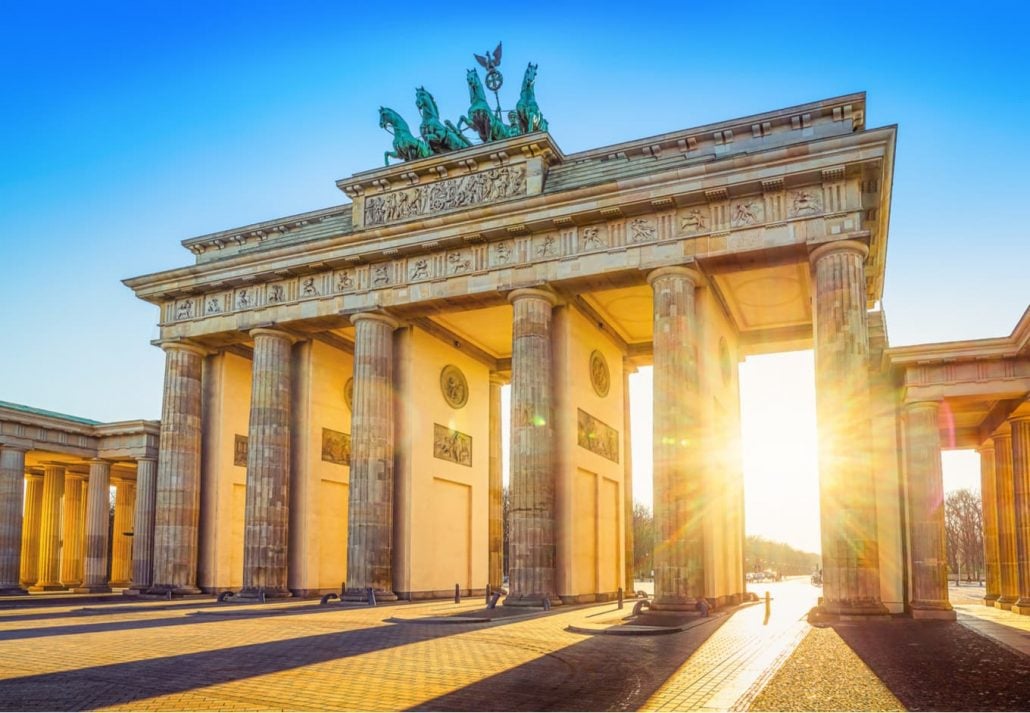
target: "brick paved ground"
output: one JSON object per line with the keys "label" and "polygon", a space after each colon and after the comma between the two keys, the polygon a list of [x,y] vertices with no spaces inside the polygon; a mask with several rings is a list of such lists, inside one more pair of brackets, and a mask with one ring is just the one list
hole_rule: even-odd
{"label": "brick paved ground", "polygon": [[[804,582],[769,587],[775,594],[770,618],[760,603],[708,621],[682,633],[655,637],[590,636],[567,631],[566,626],[588,626],[613,619],[614,605],[556,608],[553,612],[486,623],[418,623],[418,619],[473,611],[482,606],[479,601],[405,604],[367,608],[291,601],[254,605],[215,604],[205,601],[32,604],[0,611],[0,708],[11,710],[131,709],[136,710],[354,710],[597,710],[746,709],[811,629],[801,618],[815,592]],[[910,709],[926,701],[940,702],[919,689],[908,689],[893,667],[896,655],[877,643],[877,635],[893,642],[887,649],[900,647],[895,634],[908,628],[903,625],[871,637],[855,631],[836,632]],[[993,655],[994,643],[956,624],[976,640],[978,654]],[[921,653],[907,658],[908,668],[931,667],[934,661]]]}

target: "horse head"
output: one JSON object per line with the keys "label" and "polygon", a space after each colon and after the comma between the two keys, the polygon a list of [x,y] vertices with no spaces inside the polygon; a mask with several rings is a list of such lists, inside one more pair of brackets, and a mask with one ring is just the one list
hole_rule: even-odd
{"label": "horse head", "polygon": [[523,82],[523,87],[527,88],[532,86],[536,77],[538,65],[531,62],[528,63]]}
{"label": "horse head", "polygon": [[390,108],[380,107],[380,127],[389,130],[388,127],[399,128],[403,130],[407,130],[407,124],[399,114]]}
{"label": "horse head", "polygon": [[440,114],[433,95],[423,87],[418,87],[416,90],[416,106],[424,117],[427,113],[431,116],[436,117]]}
{"label": "horse head", "polygon": [[471,99],[475,99],[479,96],[485,94],[482,84],[476,69],[471,69],[467,71],[467,82],[469,87]]}

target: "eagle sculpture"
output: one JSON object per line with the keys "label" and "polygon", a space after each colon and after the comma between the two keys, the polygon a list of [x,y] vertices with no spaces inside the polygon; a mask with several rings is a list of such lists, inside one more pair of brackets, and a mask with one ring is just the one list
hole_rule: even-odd
{"label": "eagle sculpture", "polygon": [[476,59],[482,67],[488,71],[492,70],[501,64],[502,44],[500,41],[492,55],[488,50],[485,57],[474,53]]}

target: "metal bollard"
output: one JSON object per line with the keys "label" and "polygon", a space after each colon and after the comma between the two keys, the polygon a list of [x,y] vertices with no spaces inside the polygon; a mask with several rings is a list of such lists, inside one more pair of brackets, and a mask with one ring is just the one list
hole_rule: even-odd
{"label": "metal bollard", "polygon": [[618,587],[618,609],[622,609],[624,604],[624,592],[622,587]]}
{"label": "metal bollard", "polygon": [[771,600],[770,593],[767,591],[764,598],[765,604],[765,615],[767,618],[770,616],[771,608]]}
{"label": "metal bollard", "polygon": [[265,603],[266,599],[265,591],[264,590],[260,590],[258,594],[258,601],[261,603]]}
{"label": "metal bollard", "polygon": [[548,596],[543,599],[543,609],[548,612],[551,608],[551,604]]}
{"label": "metal bollard", "polygon": [[501,595],[501,592],[494,592],[490,597],[487,604],[487,608],[491,609],[495,609]]}
{"label": "metal bollard", "polygon": [[488,582],[485,591],[485,604],[489,607],[490,600],[492,593],[492,589]]}
{"label": "metal bollard", "polygon": [[456,583],[454,589],[454,600],[455,604],[460,604],[461,600],[460,585]]}
{"label": "metal bollard", "polygon": [[708,617],[710,608],[708,601],[704,597],[698,600],[697,608],[700,613],[702,617]]}
{"label": "metal bollard", "polygon": [[320,605],[327,605],[331,599],[339,599],[339,596],[335,592],[331,592],[322,596],[320,600]]}
{"label": "metal bollard", "polygon": [[375,595],[372,587],[366,588],[367,601],[368,605],[373,607],[377,606]]}

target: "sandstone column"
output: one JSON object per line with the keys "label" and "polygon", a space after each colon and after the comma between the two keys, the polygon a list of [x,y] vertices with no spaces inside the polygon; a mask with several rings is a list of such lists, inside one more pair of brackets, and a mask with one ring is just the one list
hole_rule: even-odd
{"label": "sandstone column", "polygon": [[86,490],[87,498],[85,540],[83,567],[84,572],[82,586],[74,589],[78,593],[110,592],[107,573],[109,506],[110,463],[100,459],[92,459],[90,463],[89,481]]}
{"label": "sandstone column", "polygon": [[39,548],[38,581],[29,589],[33,591],[48,591],[65,589],[60,580],[61,509],[64,484],[65,470],[62,464],[49,463],[44,465],[43,491]]}
{"label": "sandstone column", "polygon": [[623,448],[624,470],[623,498],[624,508],[624,586],[627,596],[635,595],[634,558],[634,507],[633,484],[631,418],[630,383],[630,374],[637,372],[637,367],[624,358],[623,365],[624,382],[623,387],[624,421],[623,425],[624,441]]}
{"label": "sandstone column", "polygon": [[17,595],[27,593],[20,585],[21,563],[23,541],[23,498],[25,490],[25,457],[26,449],[3,444],[0,448],[0,595]]}
{"label": "sandstone column", "polygon": [[138,590],[144,590],[152,584],[155,509],[157,462],[156,458],[138,458],[137,466],[136,490],[132,550],[132,588]]}
{"label": "sandstone column", "polygon": [[43,476],[41,472],[26,472],[25,477],[25,502],[21,548],[20,582],[23,588],[31,587],[38,579],[38,567],[43,485]]}
{"label": "sandstone column", "polygon": [[1014,494],[1016,561],[1018,600],[1012,605],[1011,610],[1020,614],[1030,614],[1030,415],[1009,419],[1011,431],[1012,475]]}
{"label": "sandstone column", "polygon": [[1011,433],[996,433],[994,437],[995,453],[995,469],[997,500],[1000,586],[1000,596],[994,603],[997,608],[1009,609],[1019,600],[1016,537],[1016,531]]}
{"label": "sandstone column", "polygon": [[250,333],[254,340],[254,355],[252,371],[252,391],[249,423],[244,542],[243,596],[256,596],[262,592],[269,597],[290,597],[288,583],[290,442],[291,422],[291,350],[294,339],[286,333],[271,329],[255,329]]}
{"label": "sandstone column", "polygon": [[986,579],[986,594],[984,604],[991,607],[1000,595],[999,547],[998,532],[998,509],[995,470],[995,452],[993,440],[989,439],[977,450],[980,456],[982,504]]}
{"label": "sandstone column", "polygon": [[83,570],[82,565],[84,526],[82,519],[82,507],[83,475],[72,472],[66,472],[64,482],[64,491],[62,509],[62,524],[63,542],[61,550],[60,578],[63,585],[70,588],[82,585]]}
{"label": "sandstone column", "polygon": [[511,440],[509,560],[509,594],[505,601],[507,606],[542,606],[544,599],[558,604],[556,585],[556,546],[554,448],[554,432],[551,325],[556,296],[549,291],[538,289],[518,289],[508,295],[513,307],[512,375],[510,394],[511,422]]}
{"label": "sandstone column", "polygon": [[133,516],[135,496],[135,488],[132,481],[125,479],[117,479],[115,483],[116,488],[114,517],[112,531],[112,561],[110,586],[124,588],[129,586],[131,578],[132,552],[132,541],[134,537],[133,529]]}
{"label": "sandstone column", "polygon": [[810,255],[813,276],[816,390],[819,448],[821,530],[823,571],[823,611],[830,614],[887,614],[880,598],[875,492],[871,455],[871,418],[868,367],[869,353],[864,262],[869,248],[855,241],[839,241],[817,247]]}
{"label": "sandstone column", "polygon": [[491,373],[489,379],[489,456],[488,467],[489,515],[488,540],[489,544],[488,567],[488,579],[490,588],[501,588],[503,581],[503,483],[502,460],[502,437],[501,420],[502,414],[501,391],[504,381],[497,373]]}
{"label": "sandstone column", "polygon": [[392,578],[394,431],[392,379],[393,375],[393,332],[400,323],[380,313],[359,313],[350,317],[355,329],[352,428],[348,523],[348,555],[345,600],[364,600],[366,588],[373,588],[377,600],[395,600]]}
{"label": "sandstone column", "polygon": [[702,280],[700,274],[690,268],[671,267],[654,270],[647,277],[653,291],[653,453],[655,609],[693,610],[698,599],[704,596],[704,561],[701,505],[704,485],[704,453],[700,442],[701,424],[699,410],[698,353],[700,324],[695,308],[695,293]]}
{"label": "sandstone column", "polygon": [[910,553],[912,565],[910,604],[913,618],[956,619],[948,598],[946,542],[944,515],[944,498],[938,422],[939,402],[914,402],[905,406],[906,424],[906,454]]}
{"label": "sandstone column", "polygon": [[196,585],[198,545],[202,403],[201,383],[203,351],[191,345],[176,342],[162,344],[166,354],[166,362],[158,464],[154,548],[154,572],[151,590],[156,593],[172,592],[182,594],[200,593]]}

